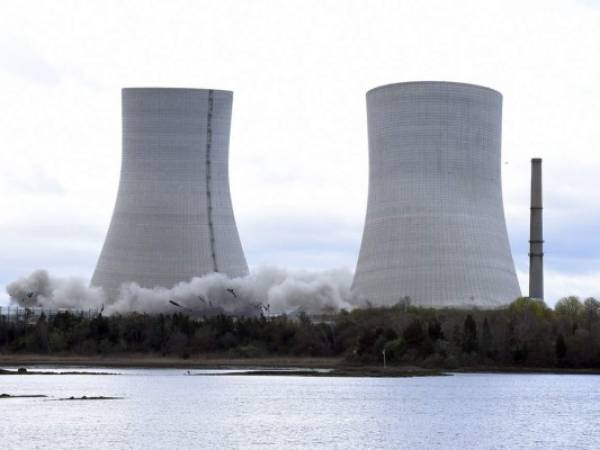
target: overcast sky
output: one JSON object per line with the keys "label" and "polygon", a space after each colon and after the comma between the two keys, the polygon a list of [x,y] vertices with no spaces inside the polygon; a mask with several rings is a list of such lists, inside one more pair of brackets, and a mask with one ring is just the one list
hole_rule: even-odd
{"label": "overcast sky", "polygon": [[600,295],[600,1],[335,1],[172,1],[33,2],[2,1],[0,20],[0,305],[7,302],[3,285],[40,267],[56,275],[91,277],[107,229],[116,196],[121,152],[120,88],[128,86],[163,86],[229,89],[234,91],[230,163],[233,204],[242,241],[251,268],[264,264],[312,269],[356,266],[366,206],[368,167],[365,92],[376,85],[410,80],[444,80],[483,84],[504,94],[503,139],[503,184],[509,234],[523,293],[527,292],[527,256],[530,158],[544,157],[547,302],[568,294]]}

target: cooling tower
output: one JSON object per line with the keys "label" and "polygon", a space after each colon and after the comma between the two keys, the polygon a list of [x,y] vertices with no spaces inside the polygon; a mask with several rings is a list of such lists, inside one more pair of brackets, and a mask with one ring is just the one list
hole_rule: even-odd
{"label": "cooling tower", "polygon": [[102,287],[112,297],[123,282],[135,282],[144,287],[171,287],[176,283],[212,272],[220,272],[233,277],[247,274],[248,270],[236,226],[230,195],[228,173],[228,153],[233,93],[221,90],[154,88],[127,88],[122,91],[122,125],[123,131],[121,175],[115,208],[106,238],[91,284]]}
{"label": "cooling tower", "polygon": [[362,242],[353,287],[355,295],[379,305],[390,305],[410,296],[411,304],[428,307],[497,307],[508,303],[521,295],[511,254],[504,215],[501,184],[501,129],[502,95],[496,91],[475,85],[444,82],[412,82],[382,86],[367,92],[367,104],[370,166],[368,204]]}

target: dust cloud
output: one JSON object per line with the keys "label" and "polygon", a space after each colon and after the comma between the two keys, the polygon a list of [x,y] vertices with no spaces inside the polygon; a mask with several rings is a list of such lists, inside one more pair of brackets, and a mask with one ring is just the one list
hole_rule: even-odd
{"label": "dust cloud", "polygon": [[115,298],[110,298],[100,287],[90,287],[84,279],[69,277],[54,277],[44,270],[38,270],[9,284],[7,290],[12,303],[24,307],[95,309],[101,310],[107,315],[133,312],[160,313],[185,312],[196,315],[228,314],[249,316],[264,314],[292,314],[301,312],[316,314],[354,308],[359,305],[351,292],[352,273],[347,269],[336,269],[324,271],[310,271],[292,270],[276,267],[260,267],[246,277],[230,278],[222,274],[213,273],[182,282],[170,288],[157,287],[151,288],[142,287],[135,283],[123,284]]}

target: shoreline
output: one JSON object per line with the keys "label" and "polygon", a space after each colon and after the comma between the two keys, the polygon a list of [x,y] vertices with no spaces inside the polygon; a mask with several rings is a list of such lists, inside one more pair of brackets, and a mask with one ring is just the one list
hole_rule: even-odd
{"label": "shoreline", "polygon": [[426,368],[415,366],[389,366],[385,369],[380,366],[361,365],[348,363],[341,357],[279,357],[241,358],[206,355],[186,359],[153,355],[130,354],[115,356],[58,355],[0,354],[0,368],[19,366],[89,367],[167,369],[216,369],[253,370],[252,375],[279,375],[284,376],[290,374],[276,370],[284,368],[308,370],[297,372],[301,375],[314,376],[308,372],[313,369],[328,369],[332,371],[315,376],[432,376],[454,373],[543,374],[563,374],[600,375],[600,368],[581,369],[563,368],[519,367],[481,367],[441,368]]}
{"label": "shoreline", "polygon": [[[247,358],[199,357],[186,359],[143,355],[131,355],[115,357],[85,356],[12,355],[0,355],[0,373],[7,367],[22,367],[27,369],[28,373],[10,372],[3,375],[58,375],[33,369],[37,366],[64,368],[91,368],[161,369],[208,370],[228,369],[236,372],[220,374],[190,374],[197,376],[238,376],[242,375],[259,376],[347,377],[400,377],[445,376],[444,371],[411,366],[391,367],[356,365],[345,364],[343,358],[276,357],[266,358]],[[78,374],[70,370],[63,375]]]}

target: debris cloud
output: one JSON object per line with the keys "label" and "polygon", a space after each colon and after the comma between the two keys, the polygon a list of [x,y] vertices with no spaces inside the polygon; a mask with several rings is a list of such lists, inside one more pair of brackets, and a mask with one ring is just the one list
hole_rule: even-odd
{"label": "debris cloud", "polygon": [[301,313],[316,314],[354,308],[358,303],[351,293],[352,273],[347,269],[337,269],[325,271],[304,271],[273,267],[261,267],[244,277],[230,278],[223,274],[213,273],[186,281],[169,288],[162,287],[146,288],[134,283],[123,284],[115,297],[111,298],[100,287],[90,287],[83,279],[54,277],[44,270],[38,270],[8,285],[7,290],[12,303],[24,307],[65,308],[84,309],[93,308],[104,311],[107,315],[133,312],[164,313],[179,311],[197,315],[229,314],[234,315],[287,314]]}

